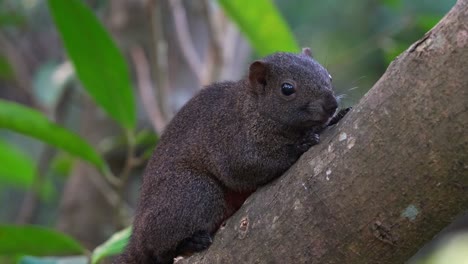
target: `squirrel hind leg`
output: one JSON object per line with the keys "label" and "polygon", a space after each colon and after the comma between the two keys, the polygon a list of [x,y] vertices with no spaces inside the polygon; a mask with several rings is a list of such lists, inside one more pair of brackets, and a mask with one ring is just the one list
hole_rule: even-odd
{"label": "squirrel hind leg", "polygon": [[145,263],[163,264],[173,264],[176,256],[174,252],[169,252],[167,253],[157,257],[151,261]]}
{"label": "squirrel hind leg", "polygon": [[144,264],[148,263],[157,264],[172,264],[174,263],[175,253],[173,252],[167,252],[159,256],[154,256],[151,252],[141,253],[143,252],[139,252],[136,254],[132,254],[127,248],[127,250],[116,258],[114,260],[111,264]]}
{"label": "squirrel hind leg", "polygon": [[199,231],[194,233],[191,237],[187,238],[180,242],[175,251],[166,252],[166,253],[159,256],[151,263],[160,264],[174,264],[174,258],[178,256],[188,257],[197,252],[199,252],[207,249],[213,243],[212,236],[208,232],[204,231]]}
{"label": "squirrel hind leg", "polygon": [[212,243],[213,242],[212,237],[209,232],[205,231],[199,231],[194,233],[191,237],[184,239],[178,246],[176,250],[176,255],[184,256],[191,255],[194,253],[202,251],[207,249]]}

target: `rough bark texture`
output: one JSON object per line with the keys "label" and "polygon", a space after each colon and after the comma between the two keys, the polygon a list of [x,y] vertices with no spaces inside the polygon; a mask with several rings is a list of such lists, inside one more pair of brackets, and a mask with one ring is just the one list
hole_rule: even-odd
{"label": "rough bark texture", "polygon": [[426,242],[468,207],[468,138],[466,132],[468,120],[467,102],[468,76],[468,1],[459,0],[457,4],[439,24],[394,61],[383,76],[354,109],[340,124],[323,135],[321,144],[311,149],[281,178],[254,193],[239,210],[216,235],[212,247],[207,251],[179,263],[402,263],[410,257]]}

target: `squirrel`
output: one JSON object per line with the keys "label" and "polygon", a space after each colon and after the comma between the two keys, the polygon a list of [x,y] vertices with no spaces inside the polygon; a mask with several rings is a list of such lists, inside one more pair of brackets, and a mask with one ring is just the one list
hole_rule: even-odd
{"label": "squirrel", "polygon": [[334,117],[338,104],[332,88],[332,78],[326,69],[313,59],[309,48],[304,48],[300,54],[276,53],[254,62],[250,65],[247,77],[237,82],[230,81],[215,83],[202,90],[180,110],[166,128],[145,170],[131,236],[128,246],[115,262],[120,264],[173,263],[175,257],[189,255],[206,249],[210,246],[214,234],[222,223],[240,207],[247,197],[259,187],[277,178],[293,165],[302,154],[319,141],[319,135],[328,125],[337,123],[349,109],[344,109]]}

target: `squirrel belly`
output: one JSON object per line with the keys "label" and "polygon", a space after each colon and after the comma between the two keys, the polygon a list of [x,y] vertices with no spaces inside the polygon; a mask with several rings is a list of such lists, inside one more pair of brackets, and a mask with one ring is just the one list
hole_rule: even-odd
{"label": "squirrel belly", "polygon": [[254,191],[238,192],[228,190],[224,192],[224,198],[226,206],[226,209],[224,213],[223,220],[220,224],[219,226],[220,226],[242,206],[245,201]]}
{"label": "squirrel belly", "polygon": [[332,121],[336,123],[341,117],[332,119],[337,109],[337,102],[332,87],[330,74],[310,56],[307,49],[300,54],[286,53],[276,53],[252,63],[249,68],[247,77],[241,81],[215,83],[202,90],[180,110],[166,128],[145,170],[130,241],[124,252],[115,262],[121,264],[172,263],[175,257],[189,255],[206,249],[211,245],[214,234],[223,222],[239,209],[253,191],[277,178],[295,163],[299,157],[319,140],[318,134]]}

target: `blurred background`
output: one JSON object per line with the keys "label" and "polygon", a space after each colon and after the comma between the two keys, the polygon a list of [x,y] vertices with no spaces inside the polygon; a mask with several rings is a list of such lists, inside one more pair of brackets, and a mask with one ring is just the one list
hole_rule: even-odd
{"label": "blurred background", "polygon": [[[79,1],[94,14],[110,35],[123,56],[129,75],[128,80],[134,99],[118,89],[113,90],[114,82],[108,78],[122,78],[120,72],[113,73],[112,68],[91,59],[80,73],[71,43],[64,48],[65,33],[61,32],[59,15],[51,15],[52,4],[44,0],[0,0],[0,98],[5,102],[13,102],[36,110],[53,122],[78,135],[99,153],[112,173],[97,169],[63,148],[51,146],[53,139],[39,140],[27,133],[18,133],[21,129],[2,128],[0,119],[0,224],[35,224],[59,230],[73,237],[85,248],[92,250],[116,232],[129,224],[137,198],[141,174],[146,161],[157,143],[158,135],[177,110],[203,86],[214,81],[240,79],[246,74],[250,62],[272,52],[287,47],[288,51],[299,51],[298,47],[311,47],[314,58],[326,67],[332,75],[336,92],[343,95],[341,107],[354,106],[384,72],[390,62],[433,27],[455,4],[456,0],[339,0],[319,1],[301,0],[243,1],[241,10],[229,1],[133,0],[93,0]],[[99,41],[85,32],[94,26],[78,15],[69,17],[69,34],[79,33],[73,42],[92,49],[90,53],[82,48],[81,56],[100,57]],[[135,112],[135,122],[130,125],[112,115],[112,101],[105,103],[106,98],[113,98],[114,94],[134,101],[134,110],[123,110],[130,113]],[[112,91],[100,99],[93,94],[82,76],[86,70],[98,77],[94,83],[104,91]],[[26,123],[23,119],[24,130],[35,129],[36,123]],[[16,112],[2,112],[8,117],[15,118]],[[264,1],[271,9],[261,8]],[[113,185],[113,178],[117,178],[118,183]],[[270,14],[278,16],[271,21]],[[279,35],[287,37],[276,40]],[[116,61],[116,68],[122,66]]]}

